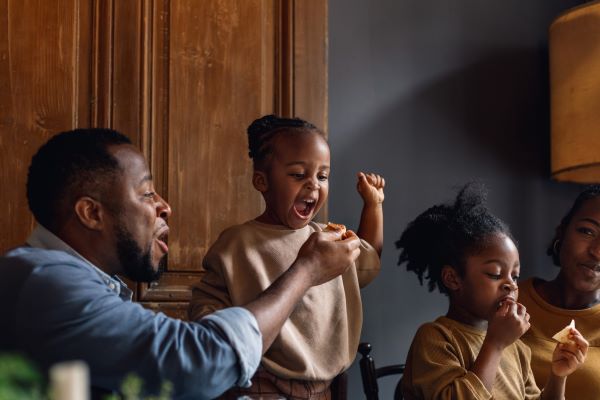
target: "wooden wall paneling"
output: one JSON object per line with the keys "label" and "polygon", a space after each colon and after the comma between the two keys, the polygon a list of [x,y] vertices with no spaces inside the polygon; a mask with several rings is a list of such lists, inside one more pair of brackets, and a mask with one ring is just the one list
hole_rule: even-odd
{"label": "wooden wall paneling", "polygon": [[142,0],[130,1],[117,1],[113,2],[112,38],[113,42],[112,50],[112,96],[110,105],[111,109],[112,121],[111,127],[127,134],[138,147],[148,156],[146,150],[142,145],[142,137],[148,132],[142,132],[143,121],[144,111],[142,106],[147,101],[144,97],[143,84],[148,71],[144,62],[144,54],[152,50],[144,45],[147,32],[143,30],[144,6],[148,3]]}
{"label": "wooden wall paneling", "polygon": [[[164,178],[168,188],[167,192],[172,208],[169,262],[168,271],[159,282],[140,286],[140,298],[146,306],[177,316],[186,313],[167,301],[178,301],[184,309],[191,295],[189,285],[199,278],[200,264],[206,250],[224,228],[257,216],[263,209],[262,200],[251,184],[252,167],[247,155],[246,127],[253,119],[270,112],[306,118],[327,131],[327,2],[311,0],[309,5],[297,1],[278,0],[274,1],[212,1],[200,10],[193,2],[170,3],[166,8],[156,7],[162,15],[168,14],[168,25],[161,37],[166,42],[153,48],[163,48],[163,63],[154,61],[153,68],[163,68],[159,78],[168,69],[168,79],[153,81],[152,91],[168,89],[168,96],[155,95],[153,101],[161,104],[152,110],[155,118],[167,123],[168,143],[159,143],[158,150],[165,150],[168,169]],[[160,114],[159,108],[168,106],[168,115]],[[326,210],[320,213],[319,219],[326,222]],[[153,137],[164,137],[153,129]],[[170,61],[164,66],[164,58]]]}
{"label": "wooden wall paneling", "polygon": [[143,108],[149,115],[142,119],[144,136],[143,145],[147,150],[147,154],[150,161],[156,190],[168,201],[168,157],[169,81],[169,0],[146,0],[144,25],[145,35],[145,47],[151,50],[144,53],[144,63],[148,72],[144,81],[144,99],[148,99]]}
{"label": "wooden wall paneling", "polygon": [[284,117],[291,117],[295,116],[294,111],[294,8],[295,0],[278,0],[275,5],[276,7],[276,19],[275,58],[276,62],[275,69],[275,107],[274,112],[278,115]]}
{"label": "wooden wall paneling", "polygon": [[244,1],[206,1],[201,8],[193,1],[171,2],[169,104],[169,197],[174,212],[171,218],[170,253],[169,271],[199,271],[204,253],[224,228],[256,216],[262,209],[262,200],[251,184],[252,169],[248,154],[245,130],[251,120],[273,109],[274,49],[273,2],[260,0]]}
{"label": "wooden wall paneling", "polygon": [[113,128],[127,135],[142,151],[146,150],[142,145],[143,137],[149,135],[141,130],[148,125],[142,120],[149,117],[143,107],[146,101],[143,89],[148,71],[143,61],[150,50],[145,44],[146,36],[143,27],[146,1],[129,1],[95,0],[94,5],[93,70],[94,82],[93,87],[94,97],[93,126]]}
{"label": "wooden wall paneling", "polygon": [[328,119],[328,51],[327,0],[295,0],[294,5],[294,42],[292,51],[294,55],[293,91],[294,115],[308,120],[327,133],[328,129],[327,123]]}
{"label": "wooden wall paneling", "polygon": [[[328,8],[326,0],[293,0],[289,2],[292,9],[291,35],[293,39],[289,50],[292,60],[292,79],[290,83],[293,102],[292,115],[310,121],[322,130],[327,136],[328,132],[328,38]],[[325,223],[328,221],[328,203],[326,203],[315,217],[315,220]],[[336,165],[331,165],[332,171],[336,170]]]}
{"label": "wooden wall paneling", "polygon": [[283,116],[299,117],[308,120],[327,133],[328,105],[327,101],[328,85],[327,69],[328,65],[328,51],[327,0],[279,0],[276,5],[278,10],[277,27],[277,47],[276,52],[277,66],[277,76],[276,111]]}
{"label": "wooden wall paneling", "polygon": [[76,0],[66,0],[51,2],[28,0],[22,1],[0,0],[0,184],[3,189],[0,213],[0,225],[10,228],[0,236],[0,252],[22,244],[34,227],[34,221],[29,211],[25,195],[25,186],[27,171],[33,153],[54,134],[60,131],[88,125],[90,121],[90,47],[92,7],[90,1]]}
{"label": "wooden wall paneling", "polygon": [[92,95],[91,126],[111,128],[112,124],[113,56],[113,46],[114,2],[111,0],[93,0],[92,37],[92,63],[91,67],[92,81]]}
{"label": "wooden wall paneling", "polygon": [[[262,200],[251,184],[251,162],[247,155],[246,127],[252,119],[274,111],[275,97],[275,3],[271,1],[238,2],[234,1],[212,1],[202,8],[192,1],[186,3],[182,1],[165,8],[157,7],[157,14],[168,17],[169,23],[160,37],[166,42],[155,47],[169,52],[153,64],[157,71],[158,80],[168,69],[168,80],[160,81],[153,89],[159,107],[169,106],[166,117],[155,108],[152,113],[162,122],[168,123],[168,143],[157,143],[158,155],[167,151],[162,157],[167,160],[168,171],[165,175],[168,196],[172,207],[169,262],[168,271],[159,282],[140,286],[140,299],[150,307],[159,307],[165,300],[188,301],[191,295],[190,284],[200,278],[201,262],[206,250],[224,228],[256,216],[262,209]],[[159,92],[168,87],[167,100]],[[172,315],[173,307],[164,309]],[[164,66],[164,59],[169,59],[169,64]]]}
{"label": "wooden wall paneling", "polygon": [[64,130],[91,126],[92,106],[92,63],[93,11],[92,0],[73,0],[73,4],[75,8],[74,29],[76,38],[73,42],[73,55],[71,67],[73,68],[73,108],[72,123],[71,127],[66,127],[60,130]]}
{"label": "wooden wall paneling", "polygon": [[190,300],[190,287],[200,278],[200,274],[194,274],[187,272],[180,273],[176,272],[169,272],[164,274],[163,274],[160,280],[149,284],[149,288],[144,294],[143,301],[162,302],[169,302],[174,301],[185,302]]}

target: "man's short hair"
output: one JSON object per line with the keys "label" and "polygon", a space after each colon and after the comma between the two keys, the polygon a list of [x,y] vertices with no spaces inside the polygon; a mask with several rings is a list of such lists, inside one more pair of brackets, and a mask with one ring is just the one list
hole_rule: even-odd
{"label": "man's short hair", "polygon": [[47,229],[54,230],[59,228],[67,206],[73,204],[76,199],[83,195],[100,196],[104,185],[108,184],[107,177],[113,177],[120,170],[118,162],[108,151],[108,147],[114,145],[131,144],[131,140],[123,134],[111,129],[94,128],[95,129],[80,129],[58,133],[42,146],[33,157],[29,169],[27,183],[27,196],[30,209],[37,221]]}

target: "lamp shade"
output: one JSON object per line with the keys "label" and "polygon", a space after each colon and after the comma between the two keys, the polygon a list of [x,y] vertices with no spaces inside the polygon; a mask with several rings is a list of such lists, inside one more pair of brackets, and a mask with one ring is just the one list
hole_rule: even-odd
{"label": "lamp shade", "polygon": [[572,9],[557,17],[550,26],[549,35],[551,109],[551,167],[552,177],[557,180],[584,183],[600,183],[600,1],[594,1]]}

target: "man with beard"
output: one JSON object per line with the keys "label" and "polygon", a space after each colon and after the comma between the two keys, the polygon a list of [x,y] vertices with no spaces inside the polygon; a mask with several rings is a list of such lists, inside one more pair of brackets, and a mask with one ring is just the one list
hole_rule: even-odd
{"label": "man with beard", "polygon": [[23,352],[44,367],[63,360],[80,359],[89,364],[92,386],[109,391],[117,390],[124,376],[132,372],[141,377],[151,393],[165,380],[173,383],[175,398],[213,398],[232,386],[248,384],[258,365],[262,354],[268,349],[295,305],[310,287],[321,284],[344,272],[358,254],[359,240],[354,236],[341,241],[339,232],[318,233],[310,237],[289,269],[258,298],[244,306],[224,309],[195,322],[183,322],[145,309],[131,301],[132,293],[116,275],[123,275],[137,281],[148,282],[158,278],[168,250],[166,240],[169,229],[166,221],[172,212],[166,201],[155,192],[149,170],[144,158],[124,135],[107,129],[89,129],[59,133],[41,147],[32,159],[27,182],[27,194],[30,208],[38,224],[25,246],[12,250],[0,259],[0,320],[4,323],[0,333],[0,351],[14,350]]}

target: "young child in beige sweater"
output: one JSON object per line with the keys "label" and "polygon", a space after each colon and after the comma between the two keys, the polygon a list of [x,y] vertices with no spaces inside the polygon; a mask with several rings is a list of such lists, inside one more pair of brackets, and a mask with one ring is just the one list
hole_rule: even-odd
{"label": "young child in beige sweater", "polygon": [[[190,319],[196,319],[222,308],[248,303],[263,291],[293,263],[301,246],[313,232],[322,231],[325,226],[311,221],[327,199],[330,169],[330,150],[323,133],[310,123],[299,119],[288,119],[269,115],[254,121],[248,128],[250,156],[254,164],[253,185],[263,196],[266,207],[263,213],[251,221],[226,229],[208,251],[203,261],[204,274],[201,280],[194,288],[190,308]],[[324,284],[310,289],[291,315],[270,349],[264,354],[261,365],[250,388],[234,388],[225,394],[223,398],[234,398],[246,394],[275,395],[298,399],[329,399],[331,380],[350,366],[355,357],[362,327],[362,306],[359,289],[366,285],[379,273],[381,252],[383,243],[383,221],[384,179],[378,175],[358,173],[357,189],[364,202],[358,234],[361,239],[361,254],[355,263],[342,275]]]}

